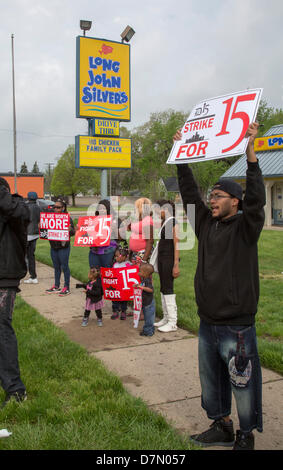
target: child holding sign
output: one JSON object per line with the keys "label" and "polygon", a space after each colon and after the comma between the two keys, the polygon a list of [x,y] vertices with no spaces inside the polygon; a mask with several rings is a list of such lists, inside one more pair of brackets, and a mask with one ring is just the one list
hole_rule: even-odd
{"label": "child holding sign", "polygon": [[95,268],[91,268],[88,275],[89,282],[85,285],[77,284],[76,288],[77,287],[85,287],[86,297],[86,302],[84,316],[82,324],[84,327],[88,325],[89,318],[91,310],[95,310],[97,318],[97,322],[98,326],[102,326],[102,316],[103,298],[102,300],[103,295],[103,291],[101,279],[99,271]]}
{"label": "child holding sign", "polygon": [[155,317],[155,303],[153,293],[154,291],[152,281],[152,276],[154,269],[152,265],[148,263],[141,264],[139,273],[141,280],[140,284],[136,287],[142,288],[142,311],[144,315],[144,324],[143,329],[140,334],[142,336],[153,336],[155,329],[154,325]]}
{"label": "child holding sign", "polygon": [[[128,249],[119,247],[115,252],[115,261],[113,265],[113,268],[121,268],[129,266],[131,266],[131,264],[128,260]],[[119,318],[119,312],[121,312],[120,317],[121,320],[126,320],[126,314],[128,302],[126,301],[119,301],[115,300],[117,301],[112,301],[112,314],[111,319],[115,319]]]}

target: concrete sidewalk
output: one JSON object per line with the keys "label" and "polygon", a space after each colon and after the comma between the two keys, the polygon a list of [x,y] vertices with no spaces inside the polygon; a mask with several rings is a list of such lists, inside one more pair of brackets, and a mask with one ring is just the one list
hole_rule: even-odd
{"label": "concrete sidewalk", "polygon": [[[55,294],[46,294],[45,290],[53,285],[54,281],[53,269],[37,262],[39,285],[21,284],[21,297],[42,315],[64,330],[71,339],[86,348],[90,354],[102,361],[107,369],[119,376],[125,387],[131,394],[144,400],[150,408],[160,413],[177,429],[187,435],[205,430],[211,424],[200,404],[200,386],[198,372],[197,349],[198,339],[187,331],[182,329],[167,334],[156,331],[154,337],[144,337],[139,335],[143,322],[140,322],[138,329],[134,329],[132,317],[128,317],[126,321],[111,320],[111,303],[106,301],[103,311],[103,327],[98,327],[93,313],[87,328],[81,327],[85,298],[82,289],[76,289],[75,284],[80,281],[71,278],[71,294],[63,298]],[[263,409],[264,433],[255,432],[256,450],[283,450],[283,376],[263,368]],[[239,428],[234,403],[232,417],[235,429]],[[214,449],[225,450],[219,447]]]}

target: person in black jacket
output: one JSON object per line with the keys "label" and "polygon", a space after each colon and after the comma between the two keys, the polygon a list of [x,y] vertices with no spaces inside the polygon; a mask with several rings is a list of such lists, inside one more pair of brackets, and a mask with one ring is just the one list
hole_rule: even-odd
{"label": "person in black jacket", "polygon": [[89,318],[91,310],[95,310],[97,318],[97,322],[98,326],[102,326],[102,319],[103,297],[103,290],[102,283],[99,270],[95,268],[90,268],[88,276],[89,282],[86,284],[80,285],[82,284],[77,284],[77,287],[84,287],[86,295],[86,302],[84,315],[82,325],[84,327],[88,325]]}
{"label": "person in black jacket", "polygon": [[25,400],[27,396],[25,386],[21,380],[18,359],[18,354],[17,339],[12,324],[12,317],[16,293],[20,291],[18,287],[21,279],[25,277],[27,270],[25,259],[27,242],[27,227],[30,221],[29,211],[22,197],[16,194],[11,195],[9,186],[5,179],[0,177],[0,382],[6,394],[3,406],[12,398],[19,402]]}
{"label": "person in black jacket", "polygon": [[30,191],[28,194],[28,200],[27,205],[29,209],[30,213],[30,218],[31,220],[28,226],[27,245],[27,254],[28,268],[30,276],[29,279],[25,280],[24,283],[31,284],[38,284],[37,276],[36,271],[35,252],[37,239],[39,238],[40,209],[36,201],[37,201],[38,197],[36,192]]}
{"label": "person in black jacket", "polygon": [[[186,164],[177,165],[179,186],[185,210],[189,204],[195,206],[195,231],[198,241],[198,262],[195,278],[195,294],[200,318],[199,339],[199,371],[202,390],[202,407],[206,410],[208,418],[214,420],[208,431],[190,437],[195,443],[204,446],[211,446],[215,445],[232,446],[236,449],[254,449],[254,440],[253,429],[263,432],[262,423],[261,372],[256,343],[255,318],[259,296],[259,282],[257,244],[264,222],[265,189],[260,168],[254,150],[254,140],[257,134],[258,124],[253,122],[249,127],[246,135],[249,139],[247,149],[247,172],[245,196],[243,200],[241,186],[231,180],[221,179],[213,186],[210,196],[210,209],[202,200],[191,170]],[[233,424],[230,418],[232,390],[236,400],[240,428],[237,432],[235,441]],[[173,140],[179,140],[181,135],[179,130]]]}
{"label": "person in black jacket", "polygon": [[[51,249],[50,251],[54,269],[55,279],[55,283],[51,288],[46,290],[46,293],[59,293],[59,296],[65,296],[70,294],[70,271],[69,267],[70,245],[70,241],[55,241],[51,240],[49,241]],[[62,199],[58,199],[54,205],[54,209],[55,213],[67,213],[67,208],[66,204]],[[72,218],[70,218],[70,222],[69,233],[70,237],[74,235],[75,231],[74,224]],[[61,273],[62,269],[64,274],[64,285],[63,289],[60,289],[60,283]]]}

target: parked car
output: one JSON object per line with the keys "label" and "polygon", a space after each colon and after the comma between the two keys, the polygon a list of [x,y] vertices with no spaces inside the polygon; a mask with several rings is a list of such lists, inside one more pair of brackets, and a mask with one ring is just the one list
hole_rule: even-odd
{"label": "parked car", "polygon": [[45,212],[43,211],[49,212],[50,210],[53,211],[54,209],[55,202],[51,200],[43,199],[37,199],[37,204],[39,205],[41,212]]}

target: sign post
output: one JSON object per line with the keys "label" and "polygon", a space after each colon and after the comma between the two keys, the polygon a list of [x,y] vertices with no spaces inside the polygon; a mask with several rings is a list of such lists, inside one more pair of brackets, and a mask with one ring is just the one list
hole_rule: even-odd
{"label": "sign post", "polygon": [[[130,45],[102,39],[79,36],[77,40],[77,77],[76,100],[76,117],[89,119],[89,137],[119,137],[119,121],[130,121],[131,115],[130,74]],[[85,154],[81,156],[83,149],[81,140],[85,136],[76,136],[76,167],[101,168],[101,199],[107,198],[107,168],[131,168],[131,156],[131,146],[119,146],[121,150],[117,154],[112,167],[110,163],[111,158],[104,160],[106,165],[102,165],[100,152],[105,152],[103,143],[95,146],[99,148],[97,152],[93,151],[87,159]],[[105,153],[113,152],[113,148],[109,150]]]}

